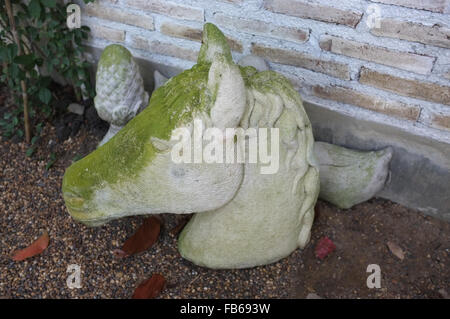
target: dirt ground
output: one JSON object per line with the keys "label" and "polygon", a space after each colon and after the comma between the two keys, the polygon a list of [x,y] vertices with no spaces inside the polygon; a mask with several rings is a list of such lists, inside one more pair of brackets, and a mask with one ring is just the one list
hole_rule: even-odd
{"label": "dirt ground", "polygon": [[[242,270],[211,270],[198,267],[181,258],[176,248],[177,238],[169,233],[178,223],[177,217],[163,214],[164,224],[158,242],[146,252],[124,259],[114,258],[112,251],[120,246],[141,225],[142,217],[131,217],[115,221],[98,228],[89,228],[72,220],[65,208],[61,193],[61,183],[64,172],[74,158],[86,155],[95,148],[105,130],[92,130],[92,121],[85,115],[78,130],[61,133],[68,124],[61,121],[46,125],[36,151],[30,159],[25,154],[27,146],[22,142],[0,138],[0,297],[7,298],[129,298],[138,284],[155,273],[163,274],[168,283],[159,298],[304,298],[311,293],[327,298],[448,298],[450,278],[450,223],[438,220],[382,199],[374,199],[348,210],[341,210],[320,200],[316,207],[316,216],[310,244],[302,251],[297,250],[288,257],[274,264]],[[49,232],[51,245],[40,255],[21,262],[12,261],[10,257],[12,251],[26,247],[45,230]],[[336,250],[323,260],[316,259],[313,249],[322,236],[328,236],[336,245]],[[68,289],[66,282],[68,276],[67,269],[70,264],[78,264],[82,269],[81,289]],[[368,264],[378,264],[381,270],[381,288],[368,289],[366,282],[370,273],[366,272]],[[387,242],[395,242],[406,254],[402,261],[389,250]],[[53,152],[57,160],[49,170],[44,169]]]}

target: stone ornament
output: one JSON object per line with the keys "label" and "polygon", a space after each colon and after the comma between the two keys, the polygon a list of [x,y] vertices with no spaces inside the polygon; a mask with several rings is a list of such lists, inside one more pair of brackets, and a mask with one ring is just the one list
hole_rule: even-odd
{"label": "stone ornament", "polygon": [[320,165],[320,198],[325,200],[335,205],[340,208],[348,209],[373,197],[384,187],[389,173],[389,164],[393,154],[393,149],[389,147],[378,151],[364,152],[349,149],[328,143],[315,142],[315,153]]}
{"label": "stone ornament", "polygon": [[148,94],[144,89],[143,80],[137,64],[129,51],[121,45],[114,44],[106,47],[103,52],[100,58],[96,75],[96,96],[94,99],[94,104],[100,118],[110,123],[110,129],[98,146],[103,145],[108,141],[126,124],[142,110],[148,105]]}
{"label": "stone ornament", "polygon": [[[63,193],[67,208],[74,219],[91,226],[97,226],[117,218],[131,215],[169,213],[179,214],[197,213],[180,235],[179,249],[182,256],[198,265],[214,268],[245,268],[274,262],[288,255],[294,250],[307,244],[314,216],[314,207],[319,191],[318,165],[314,158],[312,129],[300,97],[286,78],[272,71],[258,72],[252,67],[240,67],[234,63],[225,36],[214,25],[207,23],[204,28],[202,45],[196,66],[170,79],[153,93],[148,107],[136,116],[108,142],[84,158],[72,164],[66,171],[63,181]],[[220,128],[275,127],[279,129],[280,143],[279,171],[274,174],[260,174],[260,164],[234,163],[174,163],[171,157],[171,136],[176,128],[191,127],[195,120],[200,120],[208,127]],[[107,53],[103,68],[111,68],[114,60],[123,66],[114,68],[128,74],[122,67],[133,60],[125,54],[118,58]],[[111,81],[103,77],[98,77],[97,81]],[[115,92],[117,100],[126,100]],[[117,48],[108,52],[124,51]]]}
{"label": "stone ornament", "polygon": [[[245,268],[276,262],[308,243],[314,216],[314,207],[321,187],[321,197],[345,209],[371,197],[383,187],[388,174],[388,164],[392,156],[392,149],[375,152],[359,152],[326,143],[314,143],[311,126],[298,93],[287,79],[276,72],[267,70],[265,61],[247,58],[238,65],[234,63],[225,37],[217,27],[207,22],[204,27],[202,44],[196,65],[169,80],[155,71],[155,90],[146,109],[137,115],[145,98],[142,83],[136,64],[135,81],[128,79],[128,90],[122,87],[123,97],[114,92],[116,100],[130,102],[121,104],[135,107],[122,107],[123,113],[112,111],[100,98],[99,105],[103,116],[119,126],[127,124],[105,144],[67,169],[63,181],[63,193],[67,208],[73,218],[89,226],[98,226],[124,216],[165,213],[182,214],[196,213],[179,236],[178,245],[180,255],[198,265],[216,269]],[[175,162],[172,155],[177,143],[172,139],[178,130],[184,128],[195,138],[197,122],[202,122],[201,132],[212,127],[224,131],[229,128],[251,129],[274,128],[279,131],[279,168],[274,174],[261,174],[265,164],[258,162]],[[105,48],[101,70],[97,74],[97,80],[111,83],[97,83],[104,98],[112,82],[121,87],[120,74],[130,74],[134,61],[128,51],[119,46]],[[130,95],[130,86],[140,97],[133,99]],[[242,150],[248,160],[249,144]],[[115,80],[106,77],[107,72],[114,72]],[[193,145],[188,154],[196,153]],[[319,166],[323,173],[319,180]]]}

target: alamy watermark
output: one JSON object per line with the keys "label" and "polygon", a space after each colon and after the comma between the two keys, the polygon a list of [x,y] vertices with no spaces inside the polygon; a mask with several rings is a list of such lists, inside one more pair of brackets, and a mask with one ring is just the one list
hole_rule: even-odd
{"label": "alamy watermark", "polygon": [[81,266],[76,264],[69,264],[67,268],[66,272],[71,274],[67,277],[66,283],[68,288],[71,289],[77,289],[81,288]]}
{"label": "alamy watermark", "polygon": [[[278,128],[227,128],[223,130],[215,127],[211,127],[203,129],[203,121],[195,118],[193,125],[193,130],[183,127],[175,129],[172,134],[171,141],[176,143],[172,146],[171,157],[173,162],[178,164],[183,163],[205,163],[209,164],[218,163],[249,163],[254,164],[258,163],[263,164],[260,168],[261,174],[273,174],[277,173],[279,169],[280,145]],[[245,146],[248,141],[248,147]]]}
{"label": "alamy watermark", "polygon": [[366,272],[371,273],[368,277],[366,283],[368,288],[370,289],[377,288],[381,288],[381,269],[379,265],[375,264],[369,264],[367,267]]}
{"label": "alamy watermark", "polygon": [[79,5],[75,4],[69,4],[66,9],[67,15],[66,24],[67,22],[67,27],[70,29],[81,28],[81,10]]}
{"label": "alamy watermark", "polygon": [[377,29],[381,28],[381,9],[378,5],[374,4],[370,4],[367,8],[366,13],[368,14],[366,22],[366,25],[371,29]]}

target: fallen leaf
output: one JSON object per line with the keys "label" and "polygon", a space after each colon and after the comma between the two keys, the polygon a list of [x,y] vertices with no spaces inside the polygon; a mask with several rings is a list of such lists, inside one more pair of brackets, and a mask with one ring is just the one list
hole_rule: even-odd
{"label": "fallen leaf", "polygon": [[323,259],[332,252],[336,249],[336,247],[334,243],[327,237],[322,237],[317,244],[315,248],[315,253],[316,257],[322,260]]}
{"label": "fallen leaf", "polygon": [[45,250],[48,246],[49,242],[49,236],[46,230],[41,236],[30,245],[26,248],[13,252],[12,257],[13,261],[21,261],[39,254]]}
{"label": "fallen leaf", "polygon": [[139,228],[130,238],[126,240],[121,249],[117,249],[113,251],[114,255],[119,258],[123,258],[146,250],[150,248],[157,240],[160,232],[161,224],[161,220],[153,216],[152,217],[146,218],[143,223]]}
{"label": "fallen leaf", "polygon": [[390,242],[387,242],[387,245],[392,254],[393,254],[401,260],[403,260],[405,256],[404,252],[401,247],[396,244],[397,243],[392,242],[388,241]]}
{"label": "fallen leaf", "polygon": [[191,214],[187,216],[182,216],[181,220],[178,223],[175,227],[170,230],[169,234],[173,237],[177,236],[182,230],[184,227],[189,221],[192,218],[193,214]]}
{"label": "fallen leaf", "polygon": [[165,279],[162,275],[158,274],[153,274],[150,278],[142,282],[136,289],[132,297],[132,299],[151,299],[157,297],[160,293],[164,287],[165,283]]}

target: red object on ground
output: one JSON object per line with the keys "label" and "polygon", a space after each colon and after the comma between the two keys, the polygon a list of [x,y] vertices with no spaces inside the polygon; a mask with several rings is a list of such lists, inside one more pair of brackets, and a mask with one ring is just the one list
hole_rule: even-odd
{"label": "red object on ground", "polygon": [[315,253],[316,257],[322,260],[328,255],[336,249],[336,247],[334,243],[327,237],[322,237],[317,244],[315,248]]}
{"label": "red object on ground", "polygon": [[146,218],[143,223],[136,232],[123,244],[122,249],[117,249],[113,252],[116,257],[121,258],[127,257],[134,254],[144,251],[150,248],[157,240],[159,236],[160,231],[161,223],[160,219],[153,217]]}
{"label": "red object on ground", "polygon": [[26,248],[13,252],[12,257],[13,261],[21,261],[28,258],[32,257],[41,253],[48,247],[49,241],[49,236],[46,230],[41,236],[30,245]]}
{"label": "red object on ground", "polygon": [[142,282],[136,289],[132,297],[132,299],[151,299],[157,297],[160,293],[164,287],[165,283],[165,279],[162,275],[158,274],[153,274],[150,278]]}

